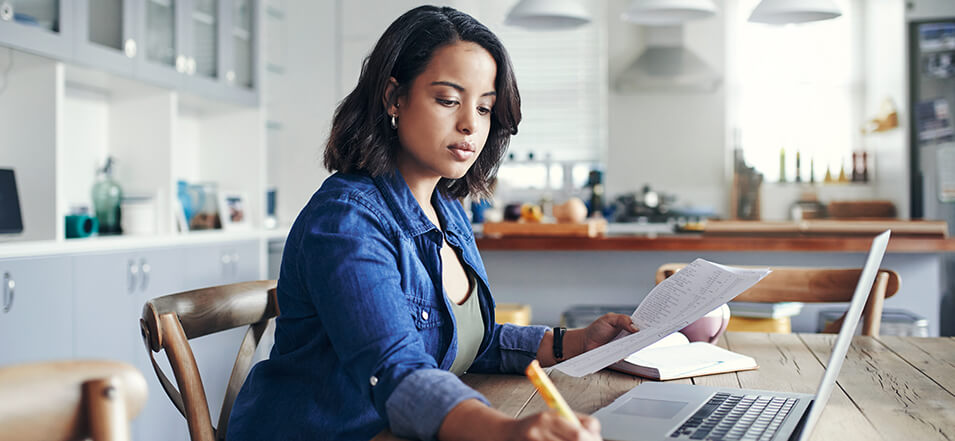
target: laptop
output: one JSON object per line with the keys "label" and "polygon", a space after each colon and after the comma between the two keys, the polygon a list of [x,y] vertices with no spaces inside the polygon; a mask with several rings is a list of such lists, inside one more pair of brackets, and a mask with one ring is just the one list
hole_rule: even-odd
{"label": "laptop", "polygon": [[23,227],[21,213],[14,171],[11,169],[0,169],[0,234],[7,234],[22,233]]}
{"label": "laptop", "polygon": [[689,439],[712,440],[807,440],[824,409],[832,391],[881,263],[889,240],[890,231],[885,231],[874,239],[854,292],[850,306],[837,338],[823,377],[814,396],[809,394],[700,386],[696,385],[652,382],[642,383],[593,415],[601,421],[603,438],[615,440],[680,440]]}

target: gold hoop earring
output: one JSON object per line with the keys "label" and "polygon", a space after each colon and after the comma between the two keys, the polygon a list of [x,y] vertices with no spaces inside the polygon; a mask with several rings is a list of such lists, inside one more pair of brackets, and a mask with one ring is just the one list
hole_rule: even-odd
{"label": "gold hoop earring", "polygon": [[397,129],[397,114],[393,114],[392,116],[391,114],[391,125],[392,129]]}

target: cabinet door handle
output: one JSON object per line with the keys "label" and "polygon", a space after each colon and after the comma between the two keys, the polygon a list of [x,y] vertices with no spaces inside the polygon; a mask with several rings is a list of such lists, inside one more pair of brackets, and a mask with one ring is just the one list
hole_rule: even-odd
{"label": "cabinet door handle", "polygon": [[150,264],[144,258],[140,260],[141,284],[141,290],[146,291],[149,285],[151,268]]}
{"label": "cabinet door handle", "polygon": [[129,38],[124,43],[124,49],[125,55],[129,58],[134,58],[137,53],[137,45],[135,39]]}
{"label": "cabinet door handle", "polygon": [[135,290],[138,283],[137,279],[139,275],[139,267],[133,259],[128,260],[128,271],[127,275],[128,287],[128,293],[133,293]]}
{"label": "cabinet door handle", "polygon": [[9,1],[5,1],[0,4],[0,20],[6,21],[10,21],[13,19],[14,13],[13,5]]}
{"label": "cabinet door handle", "polygon": [[12,308],[14,299],[14,294],[15,282],[9,272],[4,273],[3,294],[3,312],[5,313],[9,312]]}
{"label": "cabinet door handle", "polygon": [[223,253],[221,256],[221,261],[222,265],[221,272],[223,277],[229,277],[230,269],[232,265],[232,258],[231,254],[227,253]]}

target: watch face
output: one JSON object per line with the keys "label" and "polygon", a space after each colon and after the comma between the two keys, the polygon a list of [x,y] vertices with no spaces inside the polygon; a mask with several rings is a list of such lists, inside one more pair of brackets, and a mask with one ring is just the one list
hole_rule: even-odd
{"label": "watch face", "polygon": [[14,172],[12,169],[0,169],[0,234],[22,233],[23,228],[19,200]]}

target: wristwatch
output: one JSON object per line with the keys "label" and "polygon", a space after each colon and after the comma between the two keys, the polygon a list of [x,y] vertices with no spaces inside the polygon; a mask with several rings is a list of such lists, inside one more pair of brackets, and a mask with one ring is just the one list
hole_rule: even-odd
{"label": "wristwatch", "polygon": [[555,359],[559,360],[563,358],[563,339],[566,332],[566,327],[553,327],[553,352]]}

